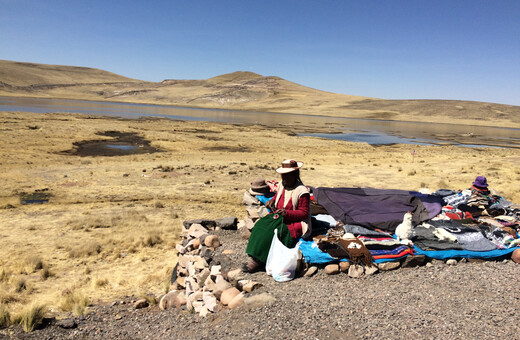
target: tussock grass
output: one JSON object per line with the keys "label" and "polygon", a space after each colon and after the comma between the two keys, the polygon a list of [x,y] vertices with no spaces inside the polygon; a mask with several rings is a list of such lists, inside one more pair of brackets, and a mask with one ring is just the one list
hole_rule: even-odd
{"label": "tussock grass", "polygon": [[4,304],[0,304],[0,328],[4,328],[9,326],[11,321],[11,316],[9,311],[5,305]]}
{"label": "tussock grass", "polygon": [[[518,175],[518,150],[420,146],[414,147],[427,165],[411,162],[410,146],[400,145],[373,147],[363,144],[299,137],[289,137],[284,133],[258,126],[249,127],[200,122],[180,122],[164,120],[120,120],[65,114],[30,114],[9,112],[0,114],[0,119],[13,130],[4,130],[0,139],[0,156],[3,172],[0,178],[0,205],[19,204],[18,193],[47,187],[55,194],[48,203],[41,205],[21,205],[14,209],[1,210],[0,222],[3,250],[8,255],[0,259],[0,299],[12,312],[19,309],[28,301],[52,301],[50,307],[60,310],[60,299],[55,299],[64,287],[71,287],[93,300],[112,300],[140,291],[158,293],[169,290],[170,266],[176,259],[175,244],[178,240],[183,220],[199,218],[245,217],[241,196],[256,177],[280,180],[275,171],[282,159],[295,158],[304,162],[300,177],[306,185],[337,187],[373,187],[387,189],[417,190],[427,184],[430,189],[464,189],[470,186],[476,175],[487,175],[491,186],[512,202],[520,202],[520,193],[513,184]],[[94,133],[108,130],[123,131],[138,131],[153,143],[159,139],[166,152],[120,157],[75,157],[58,153],[72,148],[72,142],[100,138]],[[203,148],[215,145],[214,141],[197,137],[201,129],[219,132],[228,145],[242,145],[255,152],[238,154],[224,151],[201,152]],[[28,275],[20,275],[29,255],[36,249],[42,263],[41,269],[27,269]],[[29,289],[14,290],[20,276],[25,278]],[[167,164],[174,172],[150,171],[159,164]],[[500,177],[488,176],[487,170],[500,164]],[[39,125],[37,136],[26,125]],[[412,177],[407,174],[415,168],[419,172]],[[469,173],[460,174],[462,167]]]}
{"label": "tussock grass", "polygon": [[72,312],[74,315],[79,316],[87,314],[87,308],[90,304],[90,299],[85,295],[81,293],[77,292],[67,291],[67,292],[62,299],[60,304],[60,308],[64,311]]}
{"label": "tussock grass", "polygon": [[13,288],[15,292],[20,293],[26,290],[28,290],[28,286],[27,281],[25,277],[18,277],[13,284]]}
{"label": "tussock grass", "polygon": [[29,274],[42,269],[44,267],[44,263],[40,256],[36,255],[30,255],[25,259],[23,268],[23,272]]}
{"label": "tussock grass", "polygon": [[42,324],[44,318],[47,312],[47,306],[38,304],[35,303],[26,307],[21,313],[15,316],[11,321],[15,324],[20,324],[25,332],[31,332],[35,329]]}
{"label": "tussock grass", "polygon": [[91,240],[83,244],[78,245],[73,248],[69,249],[68,253],[71,258],[74,258],[90,256],[99,254],[101,252],[102,246],[96,241]]}

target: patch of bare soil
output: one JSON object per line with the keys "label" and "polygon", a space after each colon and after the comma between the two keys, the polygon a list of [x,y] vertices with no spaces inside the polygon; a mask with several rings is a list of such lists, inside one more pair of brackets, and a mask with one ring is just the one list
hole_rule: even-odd
{"label": "patch of bare soil", "polygon": [[80,156],[120,156],[136,154],[145,154],[159,152],[162,150],[152,147],[149,140],[147,140],[135,133],[115,131],[107,131],[105,132],[96,133],[99,135],[112,138],[113,139],[90,140],[86,140],[72,143],[75,147],[71,150],[61,152],[61,154]]}

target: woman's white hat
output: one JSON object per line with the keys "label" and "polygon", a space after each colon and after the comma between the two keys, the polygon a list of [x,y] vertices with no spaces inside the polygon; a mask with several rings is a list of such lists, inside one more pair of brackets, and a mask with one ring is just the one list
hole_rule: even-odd
{"label": "woman's white hat", "polygon": [[303,162],[299,162],[295,160],[289,159],[288,160],[284,160],[281,167],[277,169],[276,170],[277,173],[287,173],[298,170],[299,169],[303,166]]}

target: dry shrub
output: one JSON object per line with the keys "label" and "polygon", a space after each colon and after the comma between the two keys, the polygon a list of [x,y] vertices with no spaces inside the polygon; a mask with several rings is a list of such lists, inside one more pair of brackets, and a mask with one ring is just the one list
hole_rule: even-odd
{"label": "dry shrub", "polygon": [[44,267],[44,263],[41,258],[37,255],[32,255],[27,257],[24,261],[24,272],[28,273],[32,273],[43,268]]}
{"label": "dry shrub", "polygon": [[26,279],[23,277],[18,277],[18,278],[14,283],[13,287],[15,292],[20,293],[23,291],[28,289],[28,287]]}
{"label": "dry shrub", "polygon": [[34,304],[28,307],[18,315],[14,317],[13,322],[20,324],[25,332],[30,332],[32,331],[41,324],[45,316],[47,309],[44,305]]}
{"label": "dry shrub", "polygon": [[71,258],[75,258],[95,255],[99,254],[101,251],[101,246],[98,242],[94,241],[90,241],[83,244],[76,246],[76,247],[69,250],[69,255]]}
{"label": "dry shrub", "polygon": [[85,315],[87,311],[87,307],[90,305],[90,301],[88,297],[80,293],[68,291],[63,298],[60,304],[60,308],[64,311],[72,312],[74,315],[78,316]]}
{"label": "dry shrub", "polygon": [[16,302],[19,300],[18,297],[19,294],[10,293],[4,290],[0,291],[0,304],[4,304],[7,305],[11,303]]}
{"label": "dry shrub", "polygon": [[10,319],[11,319],[9,311],[5,305],[1,304],[0,305],[0,328],[5,328],[9,326],[10,324]]}
{"label": "dry shrub", "polygon": [[410,171],[409,171],[407,175],[410,176],[412,176],[416,174],[416,170],[412,170]]}
{"label": "dry shrub", "polygon": [[94,285],[96,288],[100,288],[105,286],[108,285],[109,281],[107,278],[96,278],[94,281]]}
{"label": "dry shrub", "polygon": [[48,265],[46,264],[44,264],[44,265],[41,272],[41,276],[42,280],[46,280],[47,278],[55,276],[55,274],[50,270]]}
{"label": "dry shrub", "polygon": [[162,238],[159,232],[157,231],[150,231],[146,236],[139,241],[140,245],[144,246],[145,247],[152,247],[163,242]]}

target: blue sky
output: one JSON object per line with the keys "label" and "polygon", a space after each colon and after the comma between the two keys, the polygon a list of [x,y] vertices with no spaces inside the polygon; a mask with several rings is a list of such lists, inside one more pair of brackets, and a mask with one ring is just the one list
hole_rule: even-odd
{"label": "blue sky", "polygon": [[239,70],[277,76],[307,86],[332,92],[390,99],[462,99],[520,105],[520,0],[383,1],[305,1],[244,1],[213,0],[209,1],[164,1],[76,0],[56,1],[0,0],[0,59],[53,64],[95,67],[133,78],[154,81],[166,79],[203,79]]}

